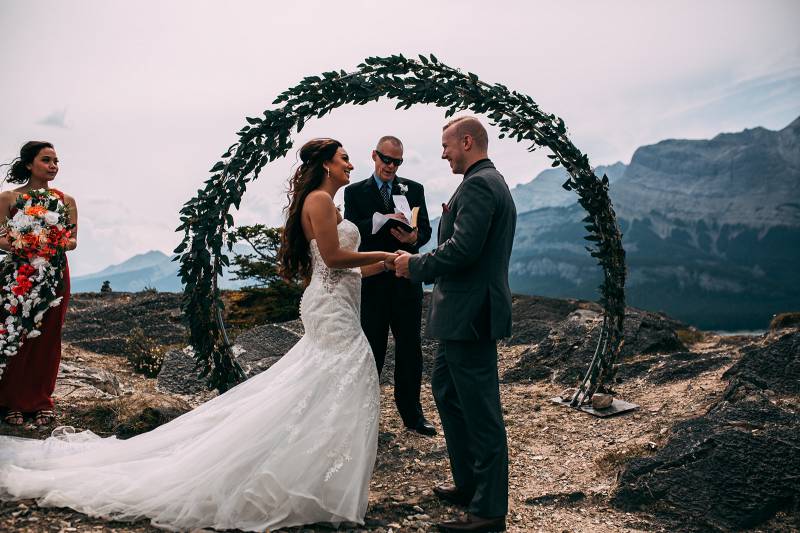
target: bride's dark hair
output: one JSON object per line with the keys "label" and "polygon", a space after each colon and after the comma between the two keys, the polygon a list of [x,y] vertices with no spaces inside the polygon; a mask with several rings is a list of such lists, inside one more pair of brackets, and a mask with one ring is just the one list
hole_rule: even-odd
{"label": "bride's dark hair", "polygon": [[302,209],[306,198],[310,192],[316,189],[321,185],[326,174],[324,163],[329,162],[335,155],[338,149],[342,144],[338,141],[328,138],[311,139],[299,149],[299,156],[302,163],[289,180],[287,196],[289,203],[285,210],[286,214],[286,222],[281,235],[281,244],[278,255],[281,275],[286,279],[293,279],[299,276],[305,280],[310,279],[311,271],[311,261],[309,255],[309,242],[306,238],[301,223]]}

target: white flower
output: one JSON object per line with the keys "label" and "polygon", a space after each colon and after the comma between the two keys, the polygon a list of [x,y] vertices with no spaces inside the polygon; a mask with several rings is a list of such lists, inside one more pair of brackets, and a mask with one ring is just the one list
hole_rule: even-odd
{"label": "white flower", "polygon": [[408,192],[408,188],[407,184],[400,183],[399,185],[398,183],[398,188],[401,194],[404,195]]}
{"label": "white flower", "polygon": [[18,211],[8,224],[16,228],[21,228],[33,225],[35,220],[34,218],[26,214],[22,211]]}
{"label": "white flower", "polygon": [[45,222],[49,225],[54,225],[58,223],[60,218],[59,214],[53,211],[47,211],[49,212],[45,213],[44,218]]}
{"label": "white flower", "polygon": [[33,319],[35,323],[38,323],[42,321],[44,315],[44,311],[39,311],[34,317],[34,319]]}
{"label": "white flower", "polygon": [[37,337],[41,335],[41,331],[34,329],[30,331],[27,336],[28,338],[32,338]]}
{"label": "white flower", "polygon": [[37,256],[32,259],[30,265],[38,269],[42,268],[48,264],[47,260],[40,256]]}
{"label": "white flower", "polygon": [[51,302],[50,301],[49,307],[56,307],[60,304],[63,297],[64,296],[60,296],[56,298]]}

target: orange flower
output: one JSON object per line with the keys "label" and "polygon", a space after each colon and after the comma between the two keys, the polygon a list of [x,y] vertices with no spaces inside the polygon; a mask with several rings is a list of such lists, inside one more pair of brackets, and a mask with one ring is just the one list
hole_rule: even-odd
{"label": "orange flower", "polygon": [[34,205],[25,209],[25,214],[32,216],[43,216],[48,211],[44,206],[38,205]]}

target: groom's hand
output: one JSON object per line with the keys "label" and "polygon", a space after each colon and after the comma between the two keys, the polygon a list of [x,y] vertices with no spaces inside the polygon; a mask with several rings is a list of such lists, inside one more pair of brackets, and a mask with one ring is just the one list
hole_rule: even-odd
{"label": "groom's hand", "polygon": [[397,277],[401,277],[410,278],[410,274],[408,265],[411,255],[406,251],[402,250],[398,250],[396,253],[398,254],[394,261],[394,265],[395,271]]}

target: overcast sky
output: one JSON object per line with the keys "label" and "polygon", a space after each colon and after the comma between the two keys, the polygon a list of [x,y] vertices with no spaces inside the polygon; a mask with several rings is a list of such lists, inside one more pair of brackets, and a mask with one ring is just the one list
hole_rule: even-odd
{"label": "overcast sky", "polygon": [[[372,2],[343,0],[339,2],[67,1],[0,0],[0,161],[9,162],[28,139],[53,141],[62,162],[56,186],[76,196],[80,218],[80,245],[69,257],[74,275],[87,274],[154,248],[169,253],[179,241],[177,212],[208,176],[208,169],[233,141],[246,116],[260,115],[278,94],[307,75],[335,69],[353,70],[367,55],[434,53],[442,61],[532,96],[544,110],[564,117],[574,144],[589,155],[592,165],[627,162],[637,147],[667,138],[702,138],[755,126],[780,129],[800,114],[800,2],[792,0],[623,2],[437,1]],[[365,106],[341,108],[324,118],[310,123],[295,140],[296,147],[314,136],[331,136],[343,141],[356,166],[354,181],[371,175],[370,151],[379,136],[392,133],[404,140],[406,161],[399,174],[424,183],[433,217],[459,180],[438,157],[443,110],[421,106],[398,112],[386,101]],[[285,160],[271,164],[249,188],[236,222],[280,225],[286,179],[297,157],[295,148]],[[526,182],[548,166],[543,153],[529,154],[521,144],[493,139],[490,154],[511,185]]]}

